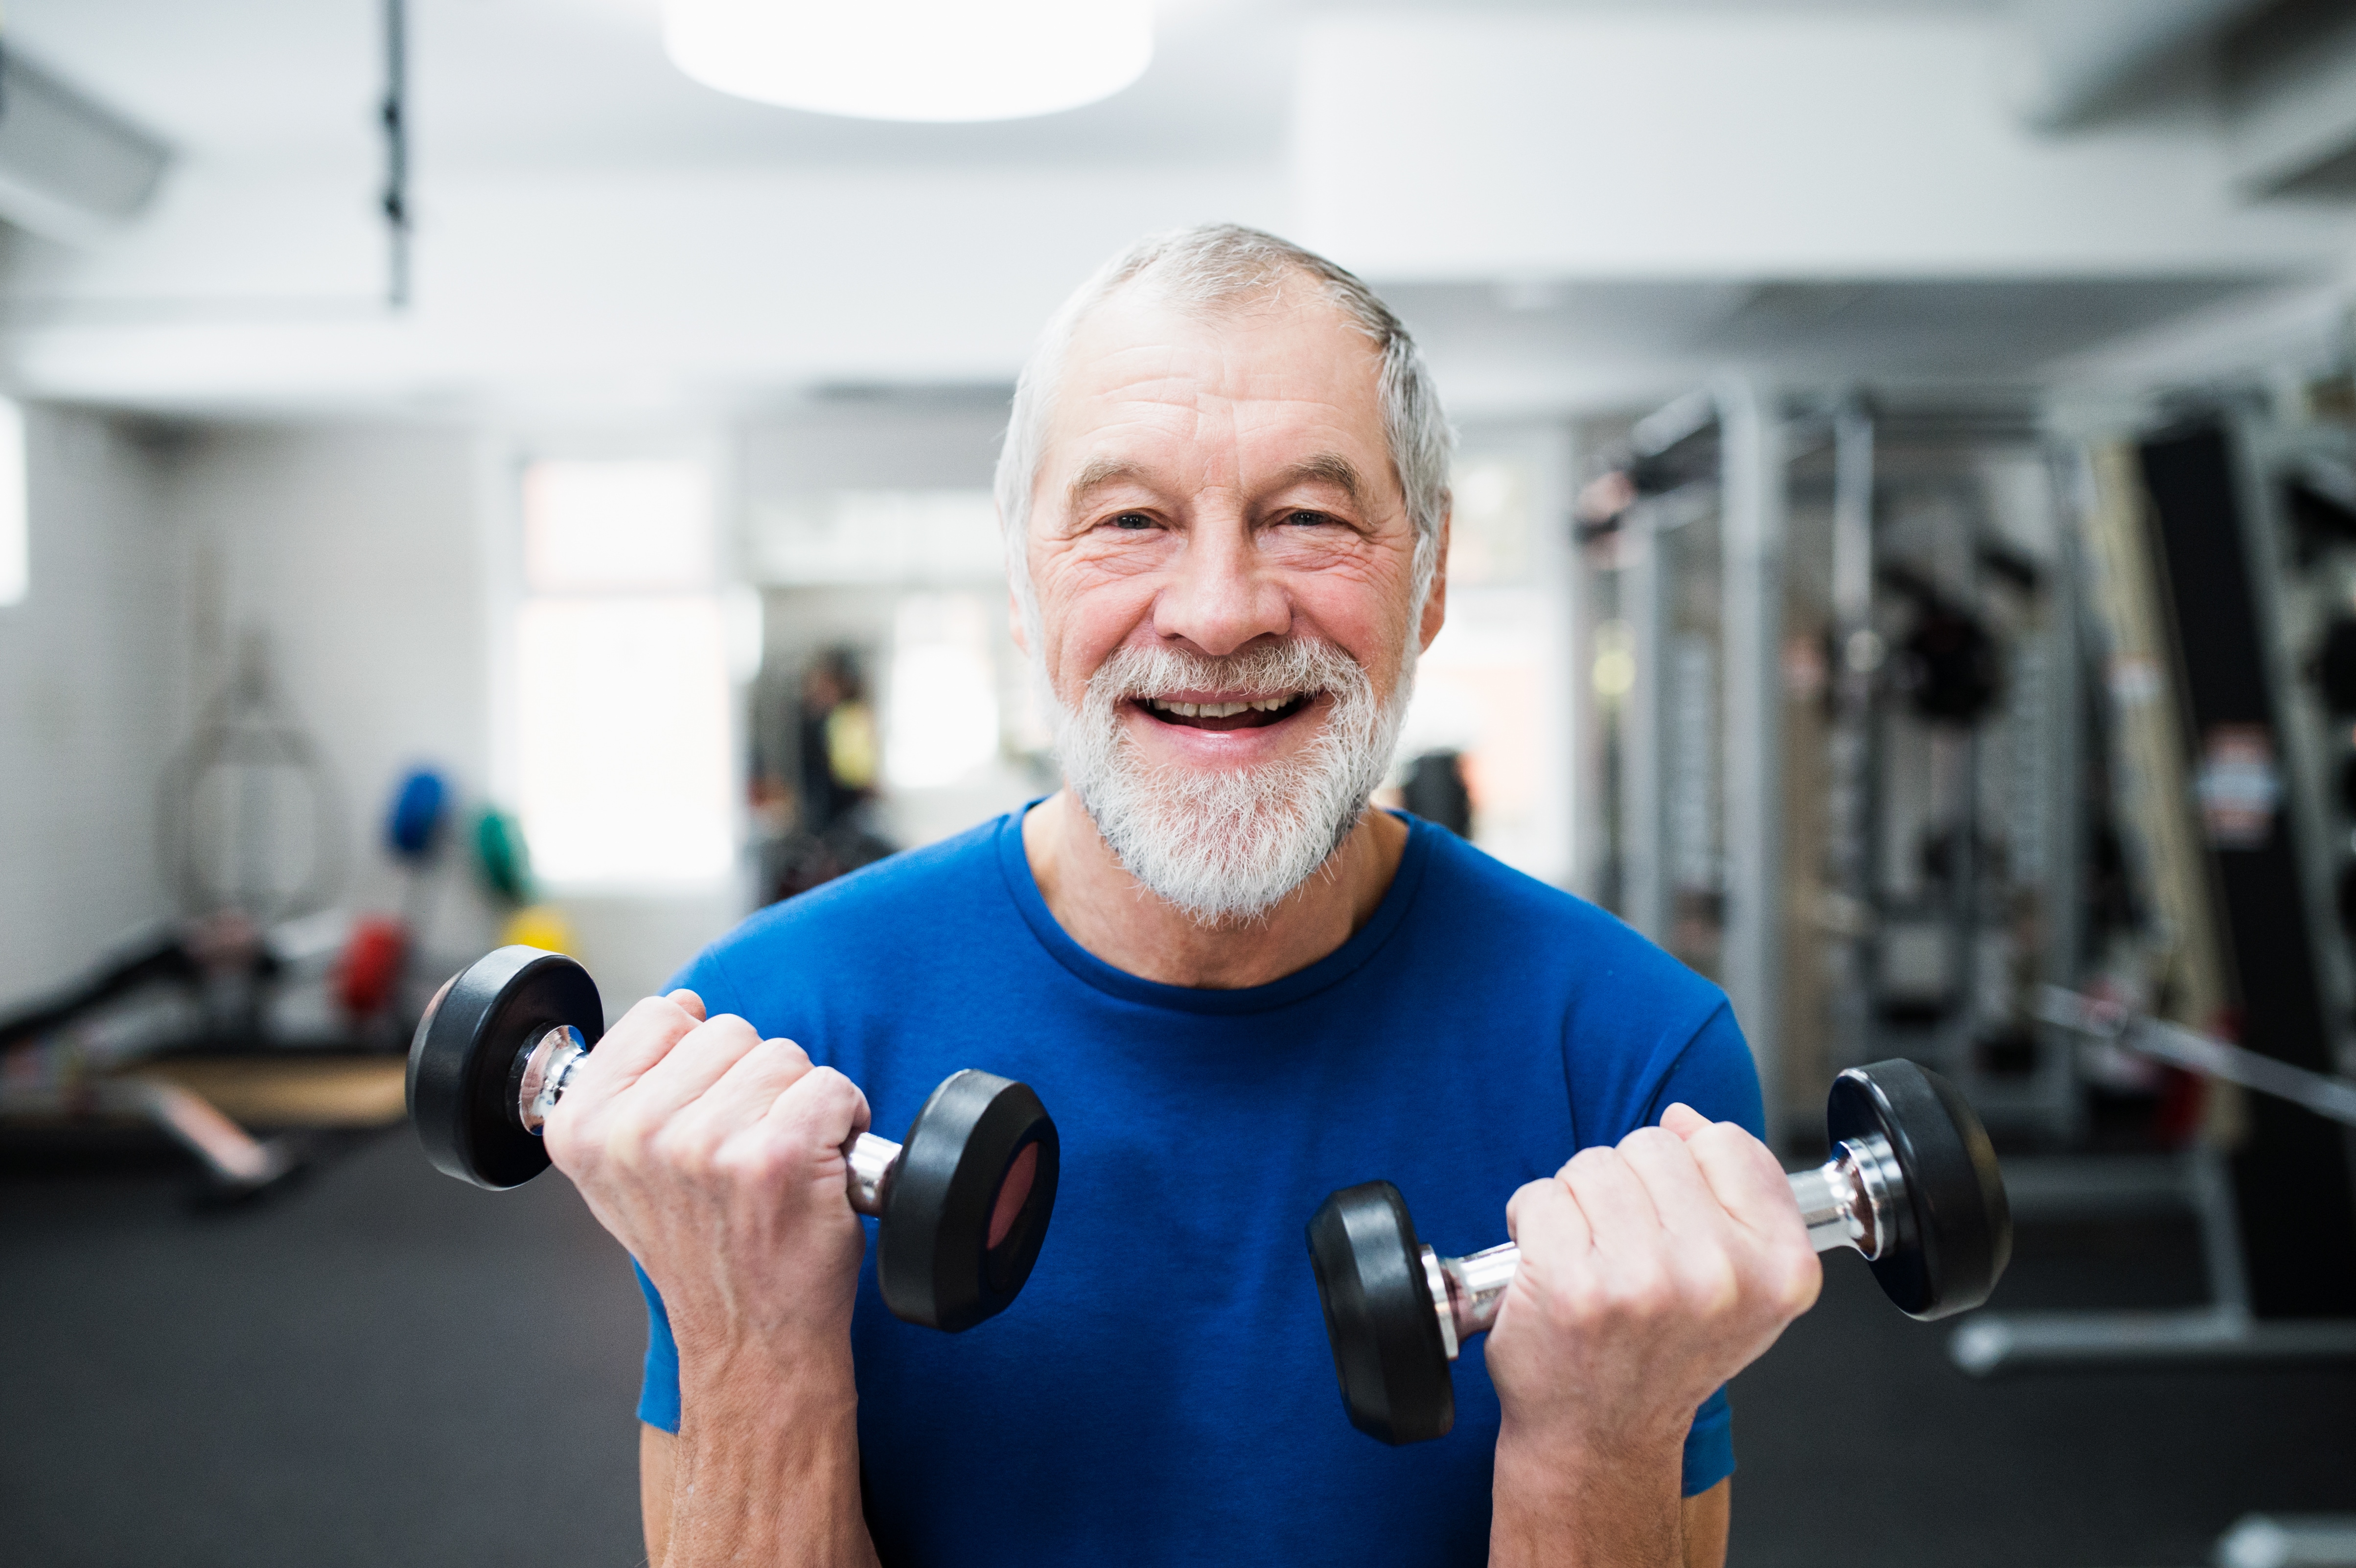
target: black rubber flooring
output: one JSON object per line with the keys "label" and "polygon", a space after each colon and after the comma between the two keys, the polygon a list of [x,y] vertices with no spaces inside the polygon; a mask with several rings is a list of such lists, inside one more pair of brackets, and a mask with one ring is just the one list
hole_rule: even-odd
{"label": "black rubber flooring", "polygon": [[[157,1161],[60,1174],[0,1170],[0,1561],[19,1568],[74,1565],[627,1564],[638,1563],[632,1408],[644,1322],[622,1258],[560,1181],[491,1198],[432,1174],[404,1133],[372,1143],[276,1201],[247,1210],[191,1215],[180,1170]],[[2162,1568],[2207,1563],[2214,1538],[2246,1511],[2356,1511],[2356,1369],[2047,1375],[1987,1384],[1967,1380],[1945,1361],[1945,1326],[1913,1324],[1887,1308],[1857,1259],[1832,1257],[1825,1302],[1737,1384],[1736,1564],[1766,1568],[1858,1558],[1914,1568]],[[2195,1299],[2199,1282],[2188,1228],[2027,1231],[1999,1305],[2161,1305]]]}
{"label": "black rubber flooring", "polygon": [[118,1174],[0,1177],[0,1562],[22,1568],[175,1564],[191,1568],[329,1568],[333,1565],[627,1564],[639,1562],[634,1407],[645,1316],[624,1256],[560,1179],[489,1196],[434,1174],[405,1130],[380,1138],[290,1191],[246,1209],[191,1214],[183,1170],[160,1161]]}

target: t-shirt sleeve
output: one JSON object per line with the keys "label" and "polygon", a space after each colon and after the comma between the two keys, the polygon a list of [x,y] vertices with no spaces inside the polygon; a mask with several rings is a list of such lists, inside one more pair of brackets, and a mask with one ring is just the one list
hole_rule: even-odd
{"label": "t-shirt sleeve", "polygon": [[[1728,1005],[1721,1004],[1695,1034],[1663,1080],[1646,1116],[1647,1124],[1655,1123],[1670,1104],[1683,1102],[1714,1121],[1734,1122],[1759,1136],[1764,1136],[1763,1101],[1754,1061]],[[1681,1491],[1687,1497],[1697,1496],[1732,1475],[1735,1466],[1728,1391],[1721,1385],[1699,1408],[1684,1444]]]}
{"label": "t-shirt sleeve", "polygon": [[[680,1359],[663,1302],[650,1279],[633,1259],[633,1270],[648,1306],[648,1332],[637,1417],[645,1423],[676,1434],[680,1425]],[[707,951],[667,982],[663,993],[680,988],[695,990],[711,1011],[728,1011],[719,993],[725,985],[712,957]]]}
{"label": "t-shirt sleeve", "polygon": [[680,1361],[664,1305],[652,1282],[634,1261],[633,1269],[648,1306],[649,1326],[637,1417],[642,1423],[676,1434],[680,1425]]}

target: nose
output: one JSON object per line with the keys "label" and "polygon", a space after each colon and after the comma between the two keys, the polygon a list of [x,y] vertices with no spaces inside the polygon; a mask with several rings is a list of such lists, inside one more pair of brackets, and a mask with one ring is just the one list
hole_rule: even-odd
{"label": "nose", "polygon": [[1237,519],[1194,527],[1155,602],[1154,628],[1158,636],[1187,641],[1202,655],[1216,658],[1233,653],[1261,636],[1284,636],[1290,630],[1293,607],[1279,577],[1261,558],[1248,530]]}

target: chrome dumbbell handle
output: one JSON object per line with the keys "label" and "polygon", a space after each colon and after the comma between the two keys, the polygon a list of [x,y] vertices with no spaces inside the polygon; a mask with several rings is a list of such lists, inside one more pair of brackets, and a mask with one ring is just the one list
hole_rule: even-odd
{"label": "chrome dumbbell handle", "polygon": [[[1849,1246],[1869,1260],[1879,1258],[1889,1242],[1895,1204],[1902,1198],[1903,1178],[1887,1139],[1875,1134],[1838,1144],[1831,1159],[1815,1169],[1789,1174],[1788,1180],[1816,1252]],[[1419,1248],[1421,1265],[1449,1359],[1455,1359],[1464,1340],[1493,1328],[1506,1290],[1519,1266],[1519,1248],[1511,1242],[1460,1257],[1442,1258],[1428,1246]]]}
{"label": "chrome dumbbell handle", "polygon": [[[516,1107],[523,1129],[537,1137],[589,1051],[579,1030],[570,1026],[561,1026],[548,1030],[521,1059],[516,1077]],[[861,1133],[843,1147],[848,1165],[847,1194],[851,1208],[863,1215],[880,1218],[904,1145],[871,1133]]]}

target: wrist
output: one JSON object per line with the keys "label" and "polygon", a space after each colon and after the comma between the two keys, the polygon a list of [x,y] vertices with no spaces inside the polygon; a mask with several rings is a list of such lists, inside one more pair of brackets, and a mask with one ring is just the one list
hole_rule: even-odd
{"label": "wrist", "polygon": [[1692,1419],[1690,1411],[1676,1411],[1668,1415],[1609,1423],[1590,1422],[1517,1419],[1509,1412],[1503,1418],[1496,1447],[1498,1473],[1561,1478],[1651,1469],[1665,1462],[1673,1471],[1680,1465],[1684,1442]]}
{"label": "wrist", "polygon": [[1500,1432],[1493,1475],[1491,1568],[1601,1564],[1673,1564],[1682,1561],[1680,1506],[1683,1434],[1666,1436],[1655,1432],[1603,1434],[1515,1429],[1510,1422]]}
{"label": "wrist", "polygon": [[852,1357],[848,1334],[811,1336],[773,1336],[758,1338],[677,1336],[682,1406],[756,1416],[766,1412],[802,1423],[856,1408],[856,1391]]}

